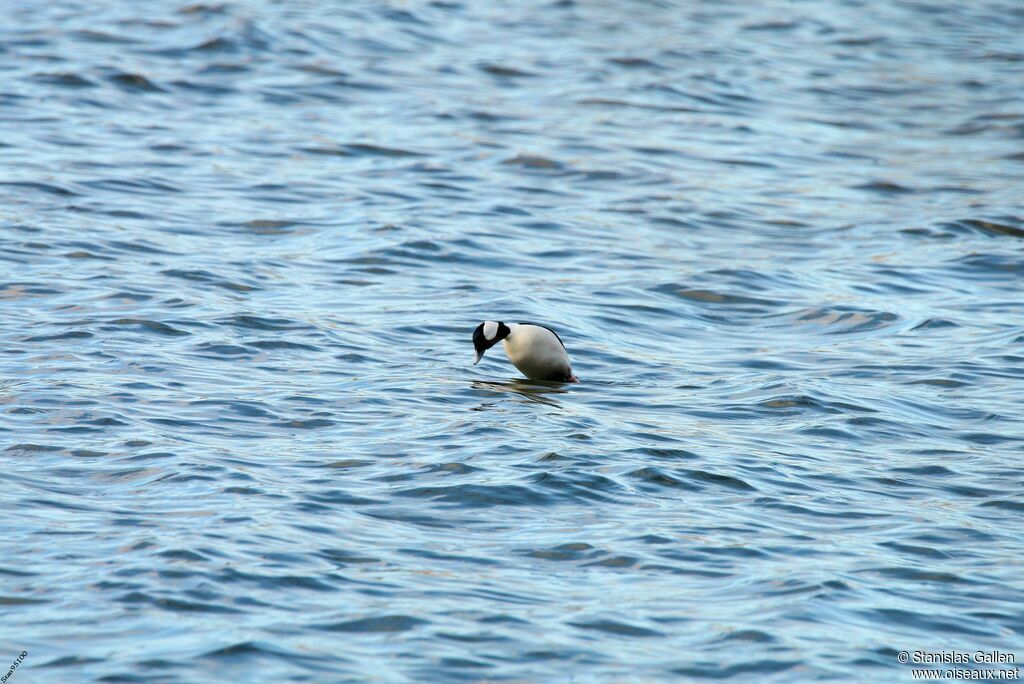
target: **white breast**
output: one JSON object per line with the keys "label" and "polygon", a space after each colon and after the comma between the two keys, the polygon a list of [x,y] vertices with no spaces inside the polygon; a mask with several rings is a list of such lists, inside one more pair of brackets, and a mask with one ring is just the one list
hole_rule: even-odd
{"label": "white breast", "polygon": [[569,358],[562,344],[553,332],[544,327],[528,324],[509,324],[510,334],[503,342],[506,353],[510,361],[528,378],[536,380],[544,380],[565,381],[572,372]]}

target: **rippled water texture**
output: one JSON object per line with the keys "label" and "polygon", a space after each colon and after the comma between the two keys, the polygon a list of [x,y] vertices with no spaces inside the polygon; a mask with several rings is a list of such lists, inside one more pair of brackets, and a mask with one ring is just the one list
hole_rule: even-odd
{"label": "rippled water texture", "polygon": [[[1024,629],[1024,422],[1024,7],[1018,1],[442,2],[7,0],[0,4],[0,452],[3,456],[0,579],[1,668],[27,650],[13,681],[663,681],[675,679],[910,681],[896,652],[1020,648]],[[470,333],[482,319],[545,321],[564,338],[581,385],[524,382],[498,348],[475,368]]]}

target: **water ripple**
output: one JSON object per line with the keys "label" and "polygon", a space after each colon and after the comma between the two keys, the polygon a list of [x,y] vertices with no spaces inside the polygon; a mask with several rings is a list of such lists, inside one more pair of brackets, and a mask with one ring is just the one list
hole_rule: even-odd
{"label": "water ripple", "polygon": [[[896,656],[902,650],[1014,651],[1024,630],[1019,570],[1024,392],[1022,306],[1023,12],[1001,0],[938,6],[934,3],[589,3],[522,0],[495,9],[483,3],[132,3],[4,3],[0,223],[0,429],[8,552],[0,563],[7,629],[29,655],[17,675],[33,681],[383,680],[463,681],[896,680],[910,676]],[[524,381],[496,348],[473,367],[470,333],[482,319],[547,321],[565,339],[580,385]]]}

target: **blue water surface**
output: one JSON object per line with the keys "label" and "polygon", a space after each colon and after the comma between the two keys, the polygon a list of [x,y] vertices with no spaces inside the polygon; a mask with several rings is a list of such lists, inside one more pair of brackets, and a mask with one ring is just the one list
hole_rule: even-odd
{"label": "blue water surface", "polygon": [[[0,526],[0,669],[27,650],[12,682],[406,682],[912,681],[897,652],[999,650],[1024,660],[1024,420],[1024,6],[1014,0],[551,1],[7,0],[0,4]],[[524,381],[497,348],[475,367],[470,333],[482,319],[543,321],[561,334],[581,384]]]}

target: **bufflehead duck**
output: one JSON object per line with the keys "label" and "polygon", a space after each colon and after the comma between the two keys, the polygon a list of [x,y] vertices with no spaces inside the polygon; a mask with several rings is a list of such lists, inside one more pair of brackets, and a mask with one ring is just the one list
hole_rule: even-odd
{"label": "bufflehead duck", "polygon": [[503,322],[485,321],[476,328],[473,334],[473,340],[476,352],[475,365],[481,360],[487,349],[502,341],[509,360],[525,375],[532,380],[567,382],[579,382],[578,378],[573,374],[569,359],[563,343],[555,332],[543,326],[525,323],[517,323],[507,324]]}

